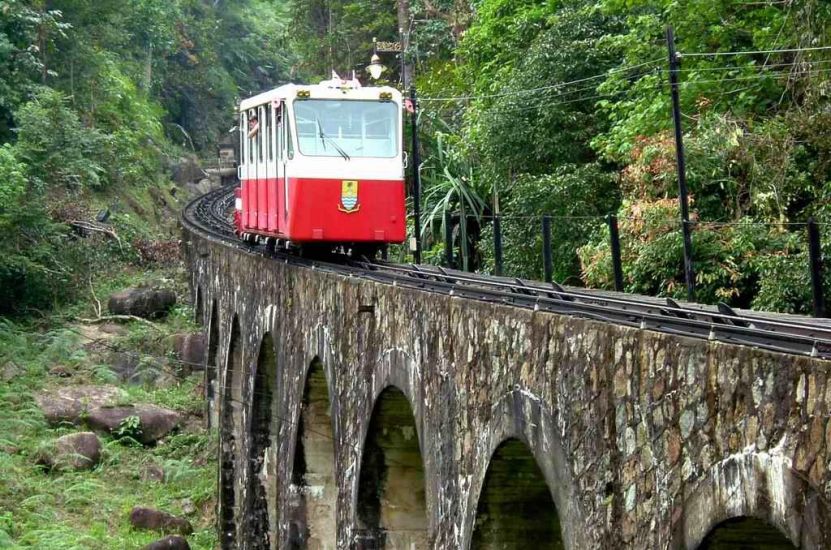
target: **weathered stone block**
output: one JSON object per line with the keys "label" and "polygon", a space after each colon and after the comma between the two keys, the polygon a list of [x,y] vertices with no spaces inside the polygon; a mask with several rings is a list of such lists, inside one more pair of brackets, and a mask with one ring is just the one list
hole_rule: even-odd
{"label": "weathered stone block", "polygon": [[[425,509],[417,525],[428,525],[431,548],[466,548],[475,537],[479,498],[495,451],[505,439],[518,439],[535,458],[558,512],[565,548],[696,548],[714,525],[741,514],[758,515],[807,548],[831,548],[829,455],[831,391],[824,382],[828,362],[778,354],[742,346],[689,338],[437,294],[285,264],[186,232],[188,255],[203,306],[203,325],[215,318],[218,329],[204,344],[217,350],[209,364],[216,365],[216,406],[222,411],[223,457],[221,513],[223,538],[243,541],[252,536],[246,508],[259,482],[268,492],[262,524],[279,548],[336,531],[336,547],[359,547],[359,536],[379,535],[357,519],[366,499],[380,494],[361,487],[360,472],[366,456],[367,434],[387,428],[371,425],[378,397],[388,385],[400,389],[410,405],[424,473],[423,488],[408,484],[407,493],[424,493]],[[301,461],[303,415],[312,410],[305,390],[310,364],[323,363],[331,415],[333,480],[312,476],[315,494],[338,495],[336,525],[320,523],[323,512],[293,475]],[[279,366],[272,407],[287,419],[272,422],[274,462],[252,461],[253,451],[264,447],[252,427],[262,420],[263,408],[255,405],[255,383],[266,333],[274,342],[274,364]],[[372,313],[358,311],[361,305],[373,303]]]}
{"label": "weathered stone block", "polygon": [[131,315],[146,318],[155,318],[165,315],[176,302],[175,292],[169,289],[139,288],[132,288],[111,295],[108,302],[108,311],[114,315]]}

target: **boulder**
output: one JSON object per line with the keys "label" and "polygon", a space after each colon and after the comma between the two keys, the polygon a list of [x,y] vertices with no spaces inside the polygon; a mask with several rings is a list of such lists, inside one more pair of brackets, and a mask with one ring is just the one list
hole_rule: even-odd
{"label": "boulder", "polygon": [[155,385],[160,386],[175,380],[165,363],[156,358],[143,356],[134,352],[114,352],[110,357],[110,368],[117,377],[120,382],[132,385]]}
{"label": "boulder", "polygon": [[80,385],[78,386],[69,386],[36,395],[35,399],[38,405],[42,410],[47,421],[53,425],[59,425],[63,423],[77,424],[81,423],[81,417],[91,410],[96,408],[115,405],[124,395],[122,391],[116,387],[110,385],[96,386]]}
{"label": "boulder", "polygon": [[160,531],[166,533],[175,533],[186,536],[193,533],[193,527],[189,521],[158,510],[142,507],[134,507],[130,515],[130,521],[134,528],[138,529],[153,530]]}
{"label": "boulder", "polygon": [[187,373],[197,370],[204,370],[204,364],[206,345],[206,339],[204,333],[186,333],[173,335],[173,342],[174,352],[177,359],[182,362],[182,370]]}
{"label": "boulder", "polygon": [[48,374],[51,376],[62,378],[67,378],[73,376],[73,369],[64,365],[57,365],[49,369]]}
{"label": "boulder", "polygon": [[196,507],[193,502],[193,500],[189,498],[186,498],[181,501],[182,512],[186,515],[192,515],[196,513]]}
{"label": "boulder", "polygon": [[218,178],[207,177],[196,182],[189,182],[184,186],[188,194],[195,197],[209,192],[219,187],[221,183]]}
{"label": "boulder", "polygon": [[0,381],[5,382],[9,382],[18,377],[22,375],[22,369],[11,360],[4,365],[0,369]]}
{"label": "boulder", "polygon": [[127,334],[127,330],[122,326],[115,323],[104,323],[99,326],[99,331],[109,335],[120,336]]}
{"label": "boulder", "polygon": [[200,165],[199,160],[196,156],[181,157],[171,165],[171,177],[177,184],[184,185],[190,183],[198,182],[207,177],[207,174]]}
{"label": "boulder", "polygon": [[180,536],[173,535],[175,536],[168,536],[145,546],[142,550],[190,550],[190,547],[186,539]]}
{"label": "boulder", "polygon": [[119,405],[119,401],[124,395],[122,391],[113,386],[71,386],[37,395],[35,399],[50,424],[55,425],[66,423],[78,425],[85,423],[98,432],[111,433],[118,428],[123,420],[131,416],[137,416],[140,421],[141,435],[137,438],[142,444],[151,445],[178,427],[181,421],[181,415],[175,411],[150,404]]}
{"label": "boulder", "polygon": [[132,288],[111,295],[108,302],[108,310],[115,315],[131,315],[146,318],[154,318],[162,316],[176,303],[176,296],[173,290],[161,288]]}
{"label": "boulder", "polygon": [[162,483],[165,479],[165,474],[164,469],[160,466],[156,464],[148,464],[144,467],[143,467],[140,473],[140,479],[145,482],[150,481]]}
{"label": "boulder", "polygon": [[137,416],[140,421],[140,433],[136,434],[136,439],[146,445],[152,445],[178,427],[181,421],[181,415],[172,410],[150,404],[137,404],[128,406],[120,406],[100,407],[89,410],[87,417],[87,424],[95,430],[110,433],[116,431],[124,420],[132,416]]}
{"label": "boulder", "polygon": [[100,461],[102,448],[101,443],[97,435],[91,432],[82,432],[67,435],[60,437],[47,449],[40,452],[38,459],[38,463],[54,470],[63,471],[75,471],[93,468]]}

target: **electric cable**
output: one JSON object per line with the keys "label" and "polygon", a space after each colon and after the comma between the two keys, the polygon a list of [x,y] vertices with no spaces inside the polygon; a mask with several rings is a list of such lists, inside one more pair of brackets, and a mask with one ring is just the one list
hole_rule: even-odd
{"label": "electric cable", "polygon": [[607,77],[616,73],[629,71],[658,63],[661,59],[657,59],[638,64],[615,69],[599,74],[587,77],[565,82],[542,86],[535,88],[492,94],[439,97],[420,97],[418,102],[462,101],[484,99],[511,96],[527,93],[532,93],[545,90],[556,89],[575,84]]}
{"label": "electric cable", "polygon": [[789,53],[794,53],[812,51],[824,51],[831,50],[831,46],[819,46],[815,47],[790,48],[782,49],[757,50],[741,51],[717,52],[706,53],[702,52],[685,53],[679,52],[679,58],[690,57],[720,57],[729,56],[752,55],[768,54]]}
{"label": "electric cable", "polygon": [[[494,94],[471,95],[444,97],[423,97],[419,99],[419,103],[451,102],[506,97],[514,97],[524,94],[530,94],[543,91],[556,90],[575,84],[608,77],[617,73],[654,64],[658,61],[652,61],[609,72],[567,82],[534,88]],[[714,80],[697,80],[680,82],[680,86],[689,85],[716,83],[733,81],[752,80],[771,72],[768,68],[780,68],[800,66],[810,66],[831,63],[831,60],[817,60],[813,61],[802,61],[769,65],[764,65],[758,68],[759,76],[746,75],[748,76]],[[587,86],[575,90],[563,91],[552,96],[545,96],[541,98],[531,98],[527,101],[541,101],[540,106],[551,99],[569,95],[583,91],[595,90],[598,86]],[[753,67],[741,66],[723,66],[721,67],[683,68],[678,72],[726,71],[747,69]],[[810,69],[806,71],[799,71],[798,75],[813,74],[827,72],[829,69]],[[661,75],[669,69],[656,67]],[[792,75],[793,71],[781,71],[781,75]],[[581,99],[589,100],[594,97],[588,97]],[[641,78],[651,73],[641,74]],[[786,51],[784,50],[769,50],[773,51]],[[830,47],[818,49],[831,49]],[[509,105],[502,108],[510,108]]]}

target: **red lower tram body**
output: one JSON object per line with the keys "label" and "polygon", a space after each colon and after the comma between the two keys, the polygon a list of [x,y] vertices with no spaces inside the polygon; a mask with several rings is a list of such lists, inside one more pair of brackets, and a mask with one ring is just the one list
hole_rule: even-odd
{"label": "red lower tram body", "polygon": [[343,247],[352,251],[373,252],[387,244],[404,242],[406,232],[405,192],[403,174],[401,94],[392,88],[362,88],[359,82],[334,79],[314,86],[286,85],[243,101],[240,105],[240,164],[238,173],[241,185],[237,192],[235,219],[237,232],[242,239],[265,238],[268,244],[292,245],[310,249]]}
{"label": "red lower tram body", "polygon": [[406,233],[405,189],[403,180],[295,178],[289,177],[277,179],[242,180],[241,185],[237,190],[235,221],[239,235],[270,237],[300,245],[312,243],[367,244],[403,243]]}

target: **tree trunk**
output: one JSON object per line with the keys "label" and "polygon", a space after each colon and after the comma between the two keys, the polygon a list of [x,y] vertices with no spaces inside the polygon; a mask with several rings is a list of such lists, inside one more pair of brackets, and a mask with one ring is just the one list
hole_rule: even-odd
{"label": "tree trunk", "polygon": [[147,54],[145,64],[145,76],[144,74],[145,89],[149,92],[152,87],[152,74],[153,52],[153,47],[152,43],[148,43],[147,50]]}
{"label": "tree trunk", "polygon": [[401,42],[401,59],[402,83],[405,90],[409,87],[412,81],[413,71],[413,66],[408,56],[408,52],[410,41],[410,11],[409,0],[397,0],[397,13],[399,32],[399,38]]}
{"label": "tree trunk", "polygon": [[41,75],[42,83],[46,84],[48,76],[47,54],[48,36],[48,31],[44,22],[45,18],[46,9],[42,1],[37,6],[40,17],[38,28],[38,46],[41,57]]}

